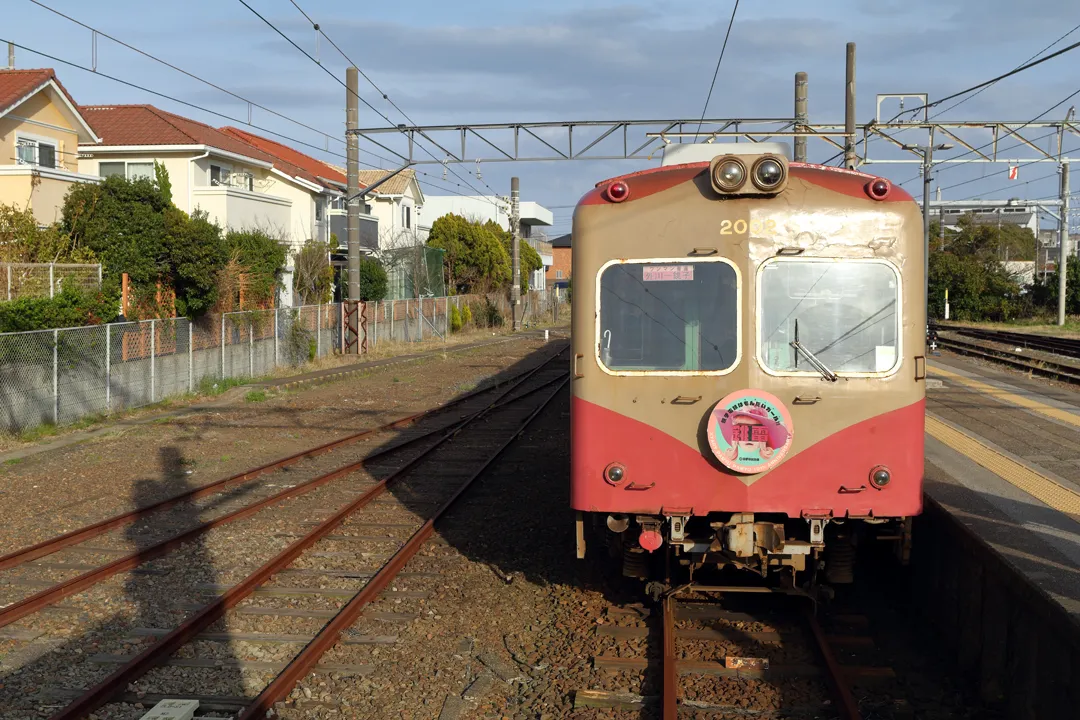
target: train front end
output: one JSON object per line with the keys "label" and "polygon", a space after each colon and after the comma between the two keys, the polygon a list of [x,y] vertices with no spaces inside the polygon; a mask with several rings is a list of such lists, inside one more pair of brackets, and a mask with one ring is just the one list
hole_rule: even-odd
{"label": "train front end", "polygon": [[692,146],[662,167],[605,181],[584,196],[575,211],[572,238],[572,506],[578,513],[578,557],[597,539],[623,564],[623,574],[646,578],[659,556],[693,570],[707,566],[735,567],[791,583],[798,574],[823,570],[830,582],[849,582],[856,543],[867,538],[891,538],[903,553],[912,517],[922,510],[925,346],[924,282],[921,214],[909,194],[883,180],[857,172],[789,162],[776,147],[739,144]]}

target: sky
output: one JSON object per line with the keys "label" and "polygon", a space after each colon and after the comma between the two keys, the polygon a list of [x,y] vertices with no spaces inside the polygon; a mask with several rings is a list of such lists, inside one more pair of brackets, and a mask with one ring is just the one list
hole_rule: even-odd
{"label": "sky", "polygon": [[[732,1],[586,4],[565,0],[525,3],[485,0],[413,0],[407,3],[344,3],[325,0],[295,1],[382,91],[361,79],[360,95],[380,112],[361,106],[360,127],[499,122],[700,118],[731,15]],[[742,0],[706,112],[708,118],[791,117],[794,72],[808,72],[810,122],[843,124],[845,43],[857,43],[857,119],[861,124],[875,118],[878,93],[928,93],[932,101],[1014,69],[1080,24],[1080,7],[1072,0],[1033,0],[1022,5],[1004,0],[895,0],[809,2]],[[291,0],[244,0],[319,62],[307,58],[238,0],[189,0],[184,3],[149,3],[144,0],[39,0],[43,4],[280,114],[252,109],[253,132],[285,134],[302,151],[344,166],[344,89],[341,84],[348,62],[315,31]],[[52,67],[79,104],[147,103],[214,125],[246,125],[247,104],[99,36],[95,73],[87,70],[95,62],[90,31],[28,0],[5,0],[0,38],[31,49],[16,49],[16,67]],[[508,194],[511,174],[520,177],[522,200],[539,202],[556,213],[551,236],[569,232],[574,203],[598,181],[659,163],[619,160],[488,164],[449,166],[418,166],[425,193]],[[1080,49],[996,84],[940,116],[939,120],[1030,122],[1080,88]],[[1002,164],[938,166],[933,177],[945,200],[1056,197],[1059,180],[1053,162],[1022,166],[1013,182]],[[917,196],[923,189],[917,165],[878,164],[862,168],[889,178]],[[391,168],[390,152],[364,144],[363,162]],[[824,141],[809,142],[809,161],[821,162],[836,154]],[[871,156],[896,159],[905,156],[877,141]],[[1080,93],[1042,117],[1062,119]],[[986,131],[971,131],[962,136],[979,145],[991,139]],[[400,135],[383,135],[394,151],[406,149]],[[1078,28],[1047,52],[1080,41]],[[886,119],[901,109],[893,100],[881,106]],[[1033,150],[1021,148],[1002,154],[1034,159]],[[1065,142],[1080,163],[1080,137]],[[1043,138],[1049,131],[1030,130],[1028,139]],[[941,158],[962,153],[962,148],[936,154]],[[909,134],[906,141],[925,142],[925,136]],[[142,86],[138,90],[104,75]],[[1049,136],[1037,144],[1050,150]]]}

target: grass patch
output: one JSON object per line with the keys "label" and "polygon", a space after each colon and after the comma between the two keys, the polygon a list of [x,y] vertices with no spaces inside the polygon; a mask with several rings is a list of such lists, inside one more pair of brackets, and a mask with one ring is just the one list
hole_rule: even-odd
{"label": "grass patch", "polygon": [[248,402],[264,402],[267,398],[266,390],[254,390],[246,393],[245,400]]}
{"label": "grass patch", "polygon": [[14,465],[22,462],[23,458],[11,458],[4,461],[4,465]]}
{"label": "grass patch", "polygon": [[198,388],[198,394],[212,396],[221,394],[234,387],[237,387],[251,382],[250,378],[230,378],[220,379],[205,377],[200,382]]}

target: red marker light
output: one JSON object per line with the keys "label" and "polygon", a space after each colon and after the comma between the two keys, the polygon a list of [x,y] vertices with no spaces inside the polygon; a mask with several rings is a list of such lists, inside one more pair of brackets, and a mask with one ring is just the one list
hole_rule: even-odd
{"label": "red marker light", "polygon": [[652,530],[643,530],[639,537],[639,545],[650,553],[660,548],[663,544],[663,539],[659,532]]}
{"label": "red marker light", "polygon": [[866,183],[865,189],[868,195],[873,199],[881,201],[887,198],[891,192],[891,184],[887,179],[879,178]]}
{"label": "red marker light", "polygon": [[610,201],[618,203],[624,201],[629,197],[630,191],[628,185],[622,181],[618,181],[609,185],[606,190],[607,197]]}

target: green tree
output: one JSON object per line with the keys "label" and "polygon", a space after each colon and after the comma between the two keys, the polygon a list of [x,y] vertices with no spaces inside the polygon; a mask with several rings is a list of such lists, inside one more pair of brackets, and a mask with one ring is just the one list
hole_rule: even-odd
{"label": "green tree", "polygon": [[164,164],[154,161],[155,179],[157,185],[162,195],[168,202],[172,203],[172,192],[171,181],[167,170]]}
{"label": "green tree", "polygon": [[166,227],[164,249],[170,282],[176,294],[176,309],[179,314],[193,318],[200,316],[212,308],[218,297],[218,276],[228,259],[228,254],[221,228],[209,220],[206,212],[198,210],[190,217],[173,205],[165,210]]}
{"label": "green tree", "polygon": [[375,257],[361,257],[359,269],[359,287],[360,299],[364,301],[379,301],[385,297],[388,286],[388,276],[383,266]]}
{"label": "green tree", "polygon": [[[520,281],[522,292],[528,292],[530,286],[529,279],[532,272],[543,268],[543,263],[539,254],[525,239],[521,239],[519,245],[519,261]],[[493,221],[487,221],[483,227],[499,239],[511,261],[511,269],[513,253],[512,247],[513,239],[512,232],[504,229]]]}
{"label": "green tree", "polygon": [[119,289],[121,275],[126,272],[134,284],[137,298],[152,298],[156,290],[156,283],[167,271],[165,235],[166,231],[165,210],[171,206],[154,181],[142,178],[131,180],[116,176],[107,178],[100,184],[76,184],[69,191],[63,206],[60,227],[75,245],[85,246],[94,252],[102,263],[106,290]]}
{"label": "green tree", "polygon": [[434,222],[427,242],[428,246],[444,249],[444,265],[447,271],[448,287],[460,293],[487,292],[504,287],[509,283],[511,272],[511,259],[499,236],[480,224],[455,215],[440,217]]}
{"label": "green tree", "polygon": [[237,262],[244,268],[252,294],[259,299],[270,299],[279,287],[287,258],[287,253],[284,243],[265,229],[253,228],[239,231],[229,231],[225,237],[225,243],[230,257],[236,258]]}
{"label": "green tree", "polygon": [[311,240],[307,242],[296,254],[293,259],[294,271],[294,288],[301,299],[301,304],[316,304],[329,302],[331,297],[334,275],[329,259],[331,248],[329,243]]}

